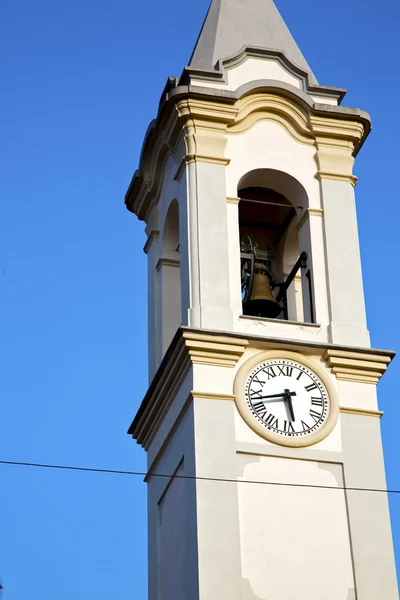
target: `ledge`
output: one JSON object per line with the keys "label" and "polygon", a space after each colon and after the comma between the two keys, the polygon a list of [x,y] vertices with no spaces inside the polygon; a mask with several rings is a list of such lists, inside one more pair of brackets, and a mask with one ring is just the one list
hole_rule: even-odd
{"label": "ledge", "polygon": [[298,321],[293,321],[284,319],[272,318],[261,317],[245,315],[239,315],[239,319],[247,320],[264,322],[277,323],[293,325],[303,327],[319,328],[322,327],[318,324],[306,322]]}
{"label": "ledge", "polygon": [[[128,431],[145,449],[149,447],[193,363],[228,368],[234,368],[249,344],[246,338],[222,333],[216,336],[205,331],[181,327],[177,332],[152,381],[135,417]],[[198,398],[203,397],[198,391],[193,394]],[[223,396],[225,400],[231,400],[231,396]]]}
{"label": "ledge", "polygon": [[[309,349],[317,349],[338,379],[372,384],[376,384],[386,370],[394,355],[392,351],[329,345],[323,342],[314,342],[213,330],[204,330],[180,326],[153,379],[128,432],[147,450],[151,444],[190,370],[194,364],[198,364],[233,369],[249,346],[290,350],[294,348]],[[189,403],[193,398],[232,401],[233,395],[192,391],[188,399]],[[340,412],[366,415],[360,408],[342,407]],[[379,412],[367,411],[370,416],[382,416]],[[319,327],[311,324],[304,324],[313,327]]]}
{"label": "ledge", "polygon": [[387,369],[388,364],[392,361],[392,357],[386,355],[378,354],[373,351],[369,353],[332,349],[328,349],[325,354],[324,357],[332,371],[336,376],[338,380],[377,384],[380,379]]}

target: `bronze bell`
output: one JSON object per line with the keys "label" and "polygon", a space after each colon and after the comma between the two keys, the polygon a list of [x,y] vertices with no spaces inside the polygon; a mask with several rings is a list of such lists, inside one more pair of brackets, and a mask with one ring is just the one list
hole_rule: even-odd
{"label": "bronze bell", "polygon": [[252,288],[249,300],[246,304],[246,314],[252,316],[257,316],[269,318],[276,318],[281,313],[282,309],[281,305],[276,300],[272,294],[267,270],[265,265],[261,263],[255,263],[254,268],[254,275]]}

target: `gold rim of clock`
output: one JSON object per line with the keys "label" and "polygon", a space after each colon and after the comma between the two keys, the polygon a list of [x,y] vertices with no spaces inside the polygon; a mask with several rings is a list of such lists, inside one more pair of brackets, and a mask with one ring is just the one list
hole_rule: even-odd
{"label": "gold rim of clock", "polygon": [[[337,392],[329,377],[323,368],[313,360],[296,352],[288,351],[271,350],[260,352],[248,359],[239,369],[236,375],[234,383],[234,393],[236,406],[241,416],[248,426],[264,439],[279,445],[294,447],[302,447],[314,445],[327,437],[333,430],[337,422],[339,414],[339,405]],[[270,431],[255,420],[247,405],[245,394],[245,385],[248,377],[253,369],[258,365],[268,360],[274,359],[282,359],[293,360],[314,372],[321,381],[325,387],[329,398],[329,413],[328,417],[320,429],[302,438],[283,437]]]}

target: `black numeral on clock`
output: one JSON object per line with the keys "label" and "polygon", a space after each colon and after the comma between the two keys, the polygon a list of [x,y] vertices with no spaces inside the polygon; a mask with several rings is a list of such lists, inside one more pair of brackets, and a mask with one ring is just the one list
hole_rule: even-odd
{"label": "black numeral on clock", "polygon": [[292,423],[289,422],[285,420],[284,423],[284,432],[287,433],[295,433],[295,431],[293,427]]}
{"label": "black numeral on clock", "polygon": [[293,372],[293,367],[289,366],[285,366],[281,367],[282,366],[277,366],[279,372],[279,376],[280,375],[291,377]]}
{"label": "black numeral on clock", "polygon": [[315,420],[313,421],[318,422],[320,419],[322,415],[313,410],[310,410],[310,416]]}
{"label": "black numeral on clock", "polygon": [[264,419],[264,421],[267,425],[271,427],[278,428],[278,418],[274,417],[276,416],[272,414],[269,414],[267,418]]}
{"label": "black numeral on clock", "polygon": [[311,384],[307,386],[305,386],[305,388],[307,392],[311,392],[312,390],[317,389],[318,386],[314,383]]}
{"label": "black numeral on clock", "polygon": [[318,406],[322,407],[323,406],[323,402],[322,398],[316,398],[312,397],[311,400],[311,404],[314,406]]}
{"label": "black numeral on clock", "polygon": [[274,367],[267,367],[263,369],[263,371],[267,376],[268,380],[269,380],[276,377],[277,375],[273,368]]}
{"label": "black numeral on clock", "polygon": [[262,418],[264,418],[264,417],[267,413],[268,412],[263,402],[258,402],[254,404],[253,403],[253,408],[258,415]]}

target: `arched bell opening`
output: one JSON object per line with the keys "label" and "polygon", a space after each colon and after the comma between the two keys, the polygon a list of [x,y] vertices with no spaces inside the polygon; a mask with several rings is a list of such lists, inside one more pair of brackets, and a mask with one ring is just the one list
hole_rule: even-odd
{"label": "arched bell opening", "polygon": [[303,187],[297,180],[285,173],[270,169],[259,169],[248,173],[240,180],[238,188],[239,204],[239,222],[241,265],[241,278],[243,314],[248,316],[281,319],[300,322],[313,322],[312,295],[311,276],[307,251],[309,244],[303,239],[299,240],[298,227],[299,221],[308,205],[308,197]]}
{"label": "arched bell opening", "polygon": [[179,221],[179,206],[177,200],[173,200],[170,205],[166,216],[162,234],[161,257],[157,265],[159,283],[161,306],[161,356],[163,356],[168,348],[177,330],[182,323],[181,302],[180,252]]}

